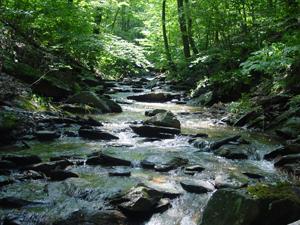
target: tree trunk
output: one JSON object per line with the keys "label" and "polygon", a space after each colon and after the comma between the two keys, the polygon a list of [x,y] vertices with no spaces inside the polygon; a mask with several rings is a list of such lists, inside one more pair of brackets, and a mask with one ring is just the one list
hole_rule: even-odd
{"label": "tree trunk", "polygon": [[114,30],[114,28],[118,15],[120,11],[120,8],[118,8],[113,20],[113,22],[111,26],[112,30]]}
{"label": "tree trunk", "polygon": [[193,52],[195,55],[199,53],[199,52],[196,46],[193,36],[193,32],[192,25],[193,25],[191,15],[190,8],[190,4],[189,0],[185,0],[186,12],[187,20],[187,24],[188,24],[187,28],[189,43]]}
{"label": "tree trunk", "polygon": [[170,51],[168,39],[167,35],[166,24],[166,0],[163,0],[162,7],[162,30],[164,43],[165,51],[168,63],[171,69],[176,70],[175,65],[173,62],[172,57]]}
{"label": "tree trunk", "polygon": [[183,0],[177,0],[178,10],[178,16],[180,29],[182,38],[183,46],[183,52],[186,59],[189,59],[191,55],[190,54],[190,47],[188,34],[187,29],[185,16],[184,9]]}

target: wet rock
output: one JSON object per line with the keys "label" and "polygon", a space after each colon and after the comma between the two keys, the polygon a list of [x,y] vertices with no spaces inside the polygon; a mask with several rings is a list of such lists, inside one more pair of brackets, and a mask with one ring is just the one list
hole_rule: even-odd
{"label": "wet rock", "polygon": [[91,211],[85,210],[79,210],[74,212],[66,218],[60,220],[53,223],[53,225],[106,225],[125,225],[127,224],[126,217],[120,212],[116,210]]}
{"label": "wet rock", "polygon": [[60,134],[55,131],[50,131],[45,130],[41,131],[37,131],[35,134],[38,140],[41,141],[52,141],[60,137]]}
{"label": "wet rock", "polygon": [[214,150],[214,154],[219,156],[224,157],[228,159],[239,160],[248,159],[249,152],[244,148],[242,146],[228,145],[226,146],[224,146],[219,149],[215,151]]}
{"label": "wet rock", "polygon": [[42,162],[41,158],[35,155],[24,156],[20,156],[6,155],[8,156],[3,156],[2,159],[5,160],[10,161],[14,163],[18,166],[20,167],[29,165],[34,164],[40,163]]}
{"label": "wet rock", "polygon": [[86,164],[90,165],[94,165],[111,166],[131,166],[131,162],[123,159],[121,159],[111,156],[102,153],[98,153],[98,155],[89,157],[86,162]]}
{"label": "wet rock", "polygon": [[159,126],[165,127],[169,127],[173,128],[180,129],[180,122],[175,116],[172,112],[169,111],[164,113],[159,113],[154,116],[151,118],[145,121],[144,120],[144,124]]}
{"label": "wet rock", "polygon": [[244,115],[240,118],[234,123],[234,126],[241,126],[239,127],[246,125],[246,123],[250,122],[250,120],[253,120],[259,116],[259,113],[255,111],[250,111],[252,112],[249,112]]}
{"label": "wet rock", "polygon": [[201,194],[214,191],[215,189],[214,185],[207,181],[197,180],[186,180],[188,181],[184,181],[180,182],[182,188],[188,192],[192,193]]}
{"label": "wet rock", "polygon": [[18,166],[14,163],[10,161],[6,160],[0,160],[0,169],[16,169],[17,167]]}
{"label": "wet rock", "polygon": [[89,116],[87,120],[84,121],[84,125],[93,126],[103,126],[103,124],[95,119]]}
{"label": "wet rock", "polygon": [[189,137],[194,138],[207,138],[210,136],[208,134],[204,133],[198,133],[196,134],[188,135]]}
{"label": "wet rock", "polygon": [[210,151],[219,149],[220,147],[229,143],[232,142],[238,141],[241,137],[240,135],[237,135],[233,136],[219,140],[215,141],[211,141],[203,140],[204,139],[193,141],[193,145],[197,148],[201,149],[201,151]]}
{"label": "wet rock", "polygon": [[64,135],[67,137],[78,137],[78,133],[74,131],[64,131]]}
{"label": "wet rock", "polygon": [[100,111],[92,107],[83,105],[71,104],[65,104],[61,106],[61,109],[68,112],[76,114],[92,114],[100,112]]}
{"label": "wet rock", "polygon": [[[284,195],[275,197],[266,197],[262,198],[250,193],[245,190],[221,189],[214,193],[204,210],[203,217],[200,225],[227,225],[231,224],[238,225],[252,225],[256,224],[271,225],[278,225],[287,224],[300,218],[300,206],[298,200],[284,197]],[[276,191],[271,188],[269,191]],[[267,193],[268,189],[264,192]]]}
{"label": "wet rock", "polygon": [[51,162],[56,161],[67,160],[71,161],[84,160],[84,158],[83,158],[78,155],[61,155],[57,156],[54,156],[50,157],[50,160]]}
{"label": "wet rock", "polygon": [[156,103],[154,102],[161,103],[171,101],[175,96],[171,94],[165,93],[146,93],[148,94],[143,94],[139,95],[129,96],[127,97],[128,99],[137,101],[142,102],[151,102]]}
{"label": "wet rock", "polygon": [[246,187],[248,184],[249,180],[245,175],[238,173],[231,173],[229,174],[221,174],[217,175],[214,182],[215,182],[215,187],[218,189],[227,188],[238,189],[244,187]]}
{"label": "wet rock", "polygon": [[77,178],[79,177],[78,174],[68,171],[56,169],[57,170],[52,170],[45,172],[46,176],[50,178],[51,180],[56,181],[61,181],[65,180],[69,178]]}
{"label": "wet rock", "polygon": [[170,199],[166,198],[162,198],[162,200],[161,198],[159,202],[158,202],[154,211],[154,213],[161,213],[167,210],[172,207],[171,204]]}
{"label": "wet rock", "polygon": [[160,113],[164,113],[168,111],[164,109],[155,109],[153,110],[149,110],[145,112],[145,116],[147,116],[151,117],[156,115]]}
{"label": "wet rock", "polygon": [[46,176],[36,171],[30,170],[26,171],[24,173],[17,177],[15,178],[22,181],[27,180],[35,180],[44,179],[45,177]]}
{"label": "wet rock", "polygon": [[162,127],[158,126],[146,125],[141,125],[139,126],[130,126],[130,127],[134,132],[140,136],[144,137],[155,138],[163,138],[161,139],[173,138],[175,134],[180,134],[180,130],[175,128]]}
{"label": "wet rock", "polygon": [[122,112],[122,108],[116,103],[112,100],[108,99],[103,96],[99,96],[94,93],[95,92],[88,91],[84,91],[77,94],[68,99],[68,103],[73,103],[89,105],[98,109],[103,113],[110,113],[115,112],[117,113]]}
{"label": "wet rock", "polygon": [[187,164],[188,164],[189,160],[187,159],[182,158],[178,157],[176,157],[163,164],[159,164],[155,165],[154,169],[159,172],[167,172],[178,168],[179,167],[183,166]]}
{"label": "wet rock", "polygon": [[288,139],[292,139],[297,138],[300,132],[300,117],[292,117],[285,122],[280,129],[276,130],[277,135],[278,135],[281,137]]}
{"label": "wet rock", "polygon": [[11,209],[16,208],[16,209],[24,207],[29,205],[36,204],[38,204],[37,203],[29,201],[14,197],[5,197],[0,199],[0,207],[3,208]]}
{"label": "wet rock", "polygon": [[3,175],[7,176],[11,174],[11,171],[7,169],[0,169],[0,175]]}
{"label": "wet rock", "polygon": [[217,141],[214,142],[210,144],[210,148],[213,150],[215,150],[226,144],[231,143],[229,142],[234,142],[241,138],[241,136],[240,135],[236,135],[231,137],[230,137]]}
{"label": "wet rock", "polygon": [[125,201],[119,204],[118,205],[118,206],[122,212],[126,215],[130,217],[144,217],[152,214],[158,210],[157,206],[159,205],[160,201],[163,197],[162,193],[154,189],[144,186],[138,186],[129,190],[122,198]]}
{"label": "wet rock", "polygon": [[133,87],[132,92],[136,93],[140,93],[144,91],[142,88],[134,88]]}
{"label": "wet rock", "polygon": [[143,160],[142,162],[141,160],[141,167],[145,169],[154,169],[155,165],[156,164],[152,162],[147,160]]}
{"label": "wet rock", "polygon": [[25,169],[30,170],[31,170],[44,173],[46,174],[51,171],[59,169],[63,169],[62,170],[68,167],[69,166],[73,165],[73,163],[67,160],[60,160],[62,161],[49,162],[41,163],[32,165],[25,168]]}
{"label": "wet rock", "polygon": [[109,133],[102,131],[98,129],[88,129],[83,128],[79,129],[79,136],[87,139],[96,140],[115,140],[119,139],[119,138]]}
{"label": "wet rock", "polygon": [[300,161],[300,154],[290,154],[292,155],[287,155],[280,158],[274,163],[274,166],[279,167],[281,167],[285,165],[286,164],[292,164],[299,163]]}
{"label": "wet rock", "polygon": [[185,167],[185,171],[192,172],[201,172],[205,170],[205,168],[200,165],[193,165]]}
{"label": "wet rock", "polygon": [[264,179],[265,177],[264,176],[260,174],[247,172],[243,172],[243,174],[252,179]]}
{"label": "wet rock", "polygon": [[264,159],[268,160],[272,160],[278,157],[279,157],[292,154],[300,154],[300,145],[296,144],[292,144],[294,145],[289,145],[277,148],[277,149],[269,153],[264,156]]}
{"label": "wet rock", "polygon": [[202,94],[199,96],[193,98],[189,101],[188,102],[187,104],[195,106],[203,105],[206,106],[211,105],[215,102],[214,99],[213,93],[214,92],[210,91],[209,92]]}
{"label": "wet rock", "polygon": [[113,171],[109,172],[109,176],[124,177],[129,177],[131,176],[131,172],[129,171],[125,171],[115,170],[117,171]]}
{"label": "wet rock", "polygon": [[2,187],[10,184],[13,183],[13,180],[6,176],[4,176],[0,175],[0,189]]}
{"label": "wet rock", "polygon": [[285,171],[291,175],[291,176],[300,177],[300,162],[296,162],[294,163],[284,164],[284,165],[279,168]]}

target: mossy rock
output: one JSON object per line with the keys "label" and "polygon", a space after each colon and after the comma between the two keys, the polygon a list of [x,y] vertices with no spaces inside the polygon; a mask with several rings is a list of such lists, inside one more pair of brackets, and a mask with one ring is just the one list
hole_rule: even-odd
{"label": "mossy rock", "polygon": [[0,112],[0,131],[3,132],[10,131],[17,128],[19,120],[15,114],[11,112]]}
{"label": "mossy rock", "polygon": [[264,186],[259,185],[250,187],[247,189],[241,189],[237,190],[231,189],[221,189],[214,193],[204,210],[203,217],[200,225],[277,225],[287,224],[300,219],[300,215],[299,190],[294,185],[282,184],[284,185],[272,186],[268,185]]}
{"label": "mossy rock", "polygon": [[[27,64],[21,63],[15,63],[11,61],[5,61],[3,70],[8,74],[13,76],[21,80],[26,83],[31,84],[33,91],[41,95],[54,98],[58,100],[67,96],[71,94],[71,88],[66,84],[69,82],[63,82],[63,76],[59,79],[51,74],[52,75],[48,74],[44,77],[45,73],[36,68],[34,68]],[[40,80],[36,82],[39,78]]]}
{"label": "mossy rock", "polygon": [[258,184],[254,186],[249,186],[247,189],[249,194],[254,197],[260,199],[274,200],[287,199],[296,202],[300,204],[300,195],[296,192],[300,192],[300,186],[292,185],[288,183],[280,183],[276,185],[274,185]]}

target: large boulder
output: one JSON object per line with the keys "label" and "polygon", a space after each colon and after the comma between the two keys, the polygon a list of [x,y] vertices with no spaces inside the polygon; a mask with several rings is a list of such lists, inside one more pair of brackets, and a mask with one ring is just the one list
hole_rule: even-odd
{"label": "large boulder", "polygon": [[172,112],[168,111],[168,112],[159,113],[154,116],[151,118],[143,122],[146,123],[144,124],[159,126],[165,127],[169,127],[173,128],[180,129],[180,122],[175,116]]}
{"label": "large boulder", "polygon": [[130,126],[131,129],[137,134],[142,137],[157,138],[173,138],[175,134],[176,135],[180,134],[180,130],[176,128],[171,128],[158,126],[148,125],[141,125],[137,126]]}
{"label": "large boulder", "polygon": [[287,185],[280,185],[274,186],[260,185],[260,186],[248,188],[248,190],[221,189],[214,193],[204,210],[203,216],[200,225],[276,225],[281,225],[290,223],[300,218],[300,210],[299,195],[297,194],[299,188]]}
{"label": "large boulder", "polygon": [[71,97],[67,100],[68,103],[77,104],[88,105],[95,108],[99,110],[103,113],[117,113],[122,112],[122,107],[112,100],[109,99],[103,96],[99,96],[93,92],[89,91],[83,91]]}
{"label": "large boulder", "polygon": [[151,102],[155,103],[156,102],[161,103],[170,101],[176,97],[176,96],[173,95],[168,93],[149,93],[145,94],[131,96],[128,96],[127,99],[133,100],[141,102]]}

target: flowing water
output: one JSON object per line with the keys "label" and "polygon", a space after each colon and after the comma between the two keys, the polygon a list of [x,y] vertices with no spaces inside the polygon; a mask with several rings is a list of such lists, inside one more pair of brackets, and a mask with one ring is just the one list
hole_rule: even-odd
{"label": "flowing water", "polygon": [[[147,185],[179,191],[185,193],[172,201],[172,207],[163,213],[154,215],[144,224],[151,225],[196,225],[201,217],[202,211],[211,194],[191,194],[184,191],[180,185],[180,181],[186,179],[199,179],[213,181],[217,175],[229,173],[251,172],[263,174],[267,180],[273,181],[280,179],[275,170],[272,162],[262,160],[262,156],[272,150],[279,144],[264,134],[257,133],[220,125],[215,122],[220,118],[212,118],[206,109],[170,103],[163,104],[155,103],[141,103],[135,102],[131,104],[122,104],[123,113],[115,114],[95,115],[95,118],[104,124],[103,129],[119,137],[117,141],[92,141],[76,138],[62,137],[57,141],[49,143],[42,143],[35,141],[29,142],[31,149],[15,153],[20,155],[35,154],[46,160],[53,156],[68,155],[74,155],[83,156],[100,150],[123,159],[130,160],[134,165],[131,169],[131,177],[109,177],[108,172],[114,168],[84,165],[67,168],[73,172],[79,174],[80,178],[72,178],[58,182],[51,182],[44,180],[33,180],[16,182],[1,188],[0,198],[10,196],[19,197],[23,199],[36,201],[44,203],[19,210],[0,210],[0,216],[9,214],[21,215],[27,223],[37,224],[42,220],[51,222],[60,217],[64,217],[73,211],[84,208],[95,209],[104,209],[108,206],[105,200],[110,196],[130,188],[139,183],[146,183]],[[135,135],[130,128],[128,123],[146,119],[144,111],[158,108],[166,109],[173,112],[181,122],[182,132],[186,134],[207,133],[210,140],[215,140],[236,134],[240,134],[251,143],[251,147],[255,149],[257,157],[247,160],[230,160],[205,152],[198,152],[196,148],[189,144],[187,136],[178,136],[174,139],[154,141],[149,141]],[[146,158],[154,162],[164,162],[175,156],[189,159],[189,164],[199,164],[205,167],[204,171],[191,176],[185,174],[179,169],[164,173],[141,169],[139,162]],[[111,96],[115,99],[125,100],[127,96],[134,93],[118,93]],[[192,112],[199,112],[195,114],[188,114]],[[121,86],[125,89],[130,87]],[[74,126],[74,130],[79,128]]]}

